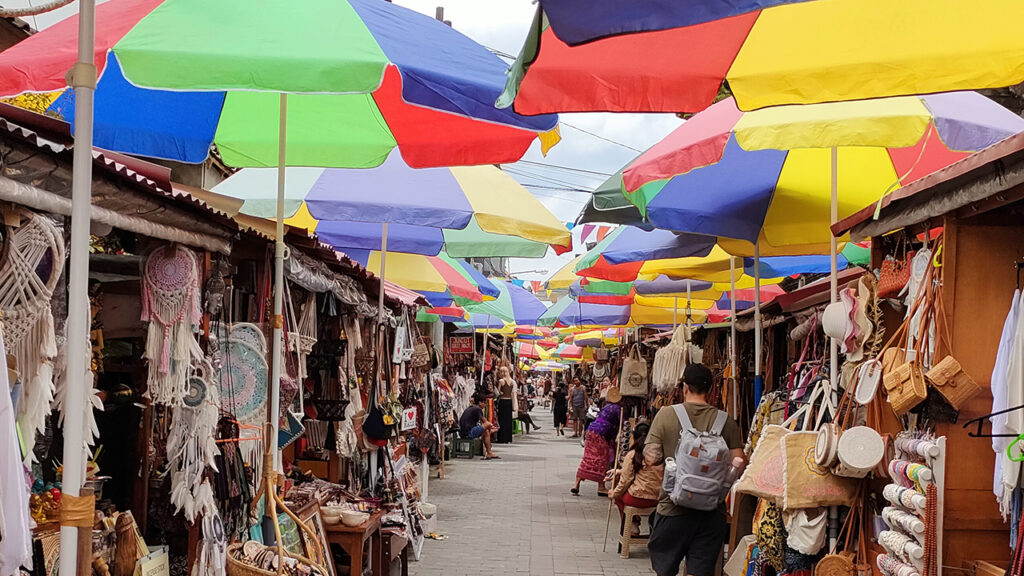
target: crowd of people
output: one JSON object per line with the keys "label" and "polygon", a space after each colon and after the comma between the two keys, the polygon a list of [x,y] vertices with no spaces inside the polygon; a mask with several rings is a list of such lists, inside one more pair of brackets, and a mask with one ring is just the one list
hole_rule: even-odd
{"label": "crowd of people", "polygon": [[[517,383],[506,366],[498,369],[496,375],[486,374],[459,420],[460,435],[467,438],[482,438],[486,459],[496,459],[491,442],[511,443],[514,419],[522,422],[525,433],[540,429],[529,414],[536,400],[550,406],[556,436],[564,436],[571,414],[574,438],[581,438],[583,453],[570,493],[579,496],[583,481],[596,482],[599,495],[612,499],[624,520],[624,507],[656,510],[650,518],[649,552],[653,570],[660,576],[676,576],[683,561],[689,576],[711,576],[728,531],[724,500],[730,486],[745,466],[742,434],[736,421],[707,402],[713,383],[711,370],[701,364],[690,364],[679,381],[684,403],[661,407],[652,417],[645,407],[637,407],[631,430],[622,432],[628,437],[621,458],[616,455],[624,420],[623,398],[609,378],[589,385],[576,376],[568,383],[563,379],[544,378]],[[621,527],[635,537],[640,535],[641,519],[635,516],[632,525]],[[488,419],[484,410],[489,400],[495,400],[496,418]]]}

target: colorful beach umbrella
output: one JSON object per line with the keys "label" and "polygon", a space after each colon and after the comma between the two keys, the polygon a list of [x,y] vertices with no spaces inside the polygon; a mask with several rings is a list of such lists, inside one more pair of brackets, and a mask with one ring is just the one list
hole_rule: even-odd
{"label": "colorful beach umbrella", "polygon": [[496,299],[475,304],[468,306],[475,315],[484,314],[499,318],[510,324],[523,325],[537,325],[537,319],[548,309],[532,293],[508,281],[497,279],[490,280],[498,289],[500,293]]}
{"label": "colorful beach umbrella", "polygon": [[[677,315],[670,309],[645,306],[636,304],[624,305],[584,304],[566,295],[550,307],[538,321],[538,325],[568,327],[615,327],[638,326],[672,326]],[[693,322],[700,323],[706,321],[706,314],[699,310],[693,310],[692,315]]]}
{"label": "colorful beach umbrella", "polygon": [[[410,168],[398,154],[392,154],[381,166],[371,169],[315,168],[289,168],[286,175],[284,211],[288,225],[306,228],[339,249],[379,249],[382,242],[382,223],[389,223],[387,243],[390,251],[437,255],[446,245],[449,235],[473,225],[472,238],[456,237],[451,240],[464,252],[464,241],[475,242],[478,256],[530,257],[544,254],[547,244],[570,247],[571,237],[565,226],[530,193],[506,173],[492,165],[417,169]],[[249,168],[238,172],[213,188],[215,192],[243,200],[241,212],[258,217],[273,217],[276,212],[277,169]],[[494,245],[516,250],[495,251],[487,240],[489,236],[515,236],[520,242],[498,243]]]}
{"label": "colorful beach umbrella", "polygon": [[[832,168],[830,148],[837,152],[836,181],[839,219],[881,198],[887,192],[941,168],[1024,129],[1024,119],[973,91],[855,102],[781,107],[742,113],[729,98],[696,115],[634,161],[624,172],[624,189],[627,196],[656,228],[720,236],[720,244],[733,254],[753,255],[753,243],[760,241],[761,255],[828,254]],[[729,243],[724,237],[742,241]]]}
{"label": "colorful beach umbrella", "polygon": [[[278,93],[289,93],[286,164],[293,166],[370,167],[382,164],[396,146],[408,165],[418,167],[516,162],[540,132],[552,131],[557,120],[551,116],[528,118],[492,106],[504,85],[506,64],[485,48],[433,18],[378,0],[312,0],[281,18],[277,4],[264,0],[247,3],[245,9],[199,0],[112,0],[97,6],[95,56],[100,75],[95,94],[95,146],[148,157],[195,163],[206,159],[214,143],[223,162],[235,167],[278,165]],[[74,97],[64,76],[75,61],[78,18],[73,16],[38,33],[0,54],[0,95],[63,91],[47,112],[74,123]]]}
{"label": "colorful beach umbrella", "polygon": [[1024,42],[1015,23],[1024,19],[1024,5],[1014,0],[982,0],[967,3],[956,0],[698,0],[687,2],[648,0],[621,2],[578,0],[542,0],[526,41],[509,75],[508,85],[497,105],[510,106],[523,113],[602,111],[623,112],[697,112],[709,106],[721,92],[724,81],[745,110],[784,104],[802,104],[1007,86],[1024,81],[1024,72],[1019,65]]}
{"label": "colorful beach umbrella", "polygon": [[581,257],[576,266],[576,271],[597,268],[605,268],[622,264],[634,263],[650,260],[689,257],[704,257],[710,254],[716,242],[715,237],[693,234],[679,234],[666,230],[655,230],[647,231],[633,226],[620,226],[614,230]]}
{"label": "colorful beach umbrella", "polygon": [[[385,257],[389,268],[388,280],[411,290],[423,293],[433,305],[445,305],[444,300],[439,299],[446,295],[451,297],[455,303],[462,305],[483,301],[484,297],[479,287],[449,263],[438,257],[413,254],[388,252]],[[370,269],[379,268],[381,253],[377,251],[367,253],[364,260],[350,254],[353,259]]]}

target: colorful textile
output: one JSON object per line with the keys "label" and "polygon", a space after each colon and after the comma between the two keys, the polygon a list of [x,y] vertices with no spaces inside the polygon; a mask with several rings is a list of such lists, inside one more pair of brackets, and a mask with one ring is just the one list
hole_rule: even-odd
{"label": "colorful textile", "polygon": [[592,430],[588,430],[585,437],[584,454],[577,471],[576,478],[598,482],[603,482],[614,458],[614,446],[600,434]]}
{"label": "colorful textile", "polygon": [[[239,11],[235,5],[194,0],[112,0],[97,6],[95,55],[100,74],[95,96],[95,146],[148,157],[195,163],[205,161],[213,144],[227,165],[236,166],[277,166],[280,94],[288,92],[287,163],[293,166],[372,167],[381,164],[397,146],[408,165],[418,167],[516,162],[539,134],[554,130],[555,116],[524,117],[492,106],[504,87],[506,64],[482,46],[434,18],[379,0],[315,0],[294,8],[283,18],[278,2],[255,0]],[[65,74],[77,60],[77,14],[55,24],[0,55],[0,94],[10,96],[28,92],[64,91],[48,111],[74,124],[74,93],[67,89]],[[557,134],[544,137],[547,144],[557,141]]]}

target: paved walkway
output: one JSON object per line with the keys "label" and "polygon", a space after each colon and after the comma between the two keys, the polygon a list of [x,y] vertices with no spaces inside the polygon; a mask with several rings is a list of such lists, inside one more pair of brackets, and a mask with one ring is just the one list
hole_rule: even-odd
{"label": "paved walkway", "polygon": [[597,485],[591,482],[583,482],[580,497],[569,493],[582,452],[579,440],[554,436],[549,410],[537,407],[532,416],[543,428],[529,435],[517,435],[512,445],[494,445],[500,460],[450,460],[447,466],[447,479],[436,479],[436,468],[432,470],[428,500],[438,506],[438,531],[448,538],[443,541],[426,540],[421,561],[411,562],[410,574],[417,576],[499,576],[529,574],[533,576],[592,575],[630,576],[652,574],[646,550],[641,547],[632,549],[630,559],[619,558],[615,538],[618,511],[614,508],[607,552],[601,552],[609,499],[596,495]]}

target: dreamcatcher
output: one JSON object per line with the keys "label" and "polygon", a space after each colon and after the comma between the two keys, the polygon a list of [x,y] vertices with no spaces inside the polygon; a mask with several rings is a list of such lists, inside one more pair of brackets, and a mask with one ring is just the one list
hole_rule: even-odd
{"label": "dreamcatcher", "polygon": [[150,254],[144,266],[142,288],[142,320],[149,323],[146,347],[144,356],[149,362],[147,393],[156,404],[178,406],[185,395],[189,369],[190,342],[194,342],[193,328],[198,326],[201,318],[200,307],[199,275],[197,261],[190,249],[174,245],[166,245],[155,250]]}
{"label": "dreamcatcher", "polygon": [[266,359],[266,344],[262,332],[255,324],[239,323],[227,328],[218,327],[216,331],[220,370],[218,381],[218,391],[222,411],[233,415],[240,425],[239,436],[240,446],[244,461],[256,471],[255,477],[260,478],[259,470],[263,451],[262,442],[258,440],[261,428],[267,417],[267,394],[269,379],[269,371]]}
{"label": "dreamcatcher", "polygon": [[[55,397],[54,374],[54,360],[58,353],[50,301],[57,283],[62,274],[65,260],[65,247],[62,234],[50,220],[27,210],[17,210],[22,220],[20,227],[6,227],[4,249],[0,266],[0,307],[8,350],[14,356],[24,384],[24,397],[19,406],[18,423],[24,438],[31,439],[43,429]],[[33,452],[29,451],[27,462],[34,460]],[[92,421],[90,409],[87,423]]]}
{"label": "dreamcatcher", "polygon": [[171,502],[177,512],[183,512],[187,521],[192,522],[199,513],[217,509],[212,493],[205,479],[207,466],[217,471],[216,458],[219,453],[215,438],[219,412],[218,389],[208,380],[213,370],[196,343],[193,352],[196,365],[186,384],[186,393],[182,400],[182,405],[173,408],[174,414],[167,444],[167,455],[171,472]]}

